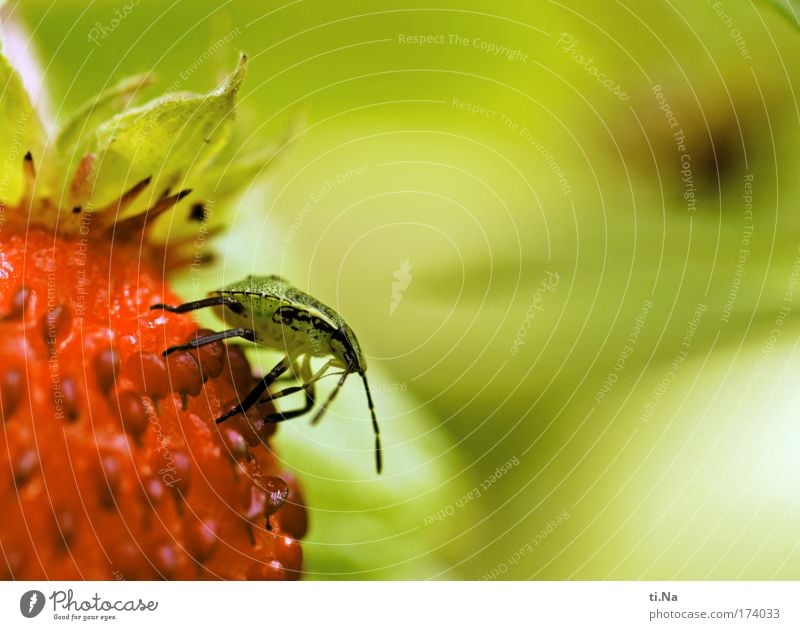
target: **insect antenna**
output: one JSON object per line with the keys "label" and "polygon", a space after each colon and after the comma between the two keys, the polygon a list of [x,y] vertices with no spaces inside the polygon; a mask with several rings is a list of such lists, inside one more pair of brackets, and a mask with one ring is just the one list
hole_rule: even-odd
{"label": "insect antenna", "polygon": [[[376,468],[379,475],[382,471],[382,449],[379,428],[374,408],[374,404],[368,384],[365,373],[360,372],[364,385],[372,421],[373,430],[375,438],[375,446]],[[335,399],[342,387],[346,379],[352,372],[346,370],[341,376],[335,388],[331,393],[328,398],[316,413],[311,421],[312,425],[316,424],[326,412],[329,406]]]}
{"label": "insect antenna", "polygon": [[359,372],[363,382],[369,407],[375,439],[375,452],[377,473],[380,474],[382,470],[382,449],[380,437],[380,433],[375,411],[373,401],[367,380],[365,372]]}

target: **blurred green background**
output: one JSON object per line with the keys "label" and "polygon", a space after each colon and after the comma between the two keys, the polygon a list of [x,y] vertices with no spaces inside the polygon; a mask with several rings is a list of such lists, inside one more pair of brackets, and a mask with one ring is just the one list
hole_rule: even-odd
{"label": "blurred green background", "polygon": [[356,331],[367,354],[384,436],[386,470],[375,477],[366,404],[354,380],[325,422],[313,430],[301,421],[280,427],[281,456],[304,480],[313,525],[304,548],[310,578],[495,579],[800,579],[800,410],[797,305],[800,181],[800,32],[769,5],[747,1],[587,2],[369,1],[68,1],[11,3],[5,8],[25,22],[43,66],[52,117],[62,119],[89,96],[127,75],[154,70],[158,78],[147,97],[168,89],[206,91],[234,66],[240,49],[250,55],[234,148],[245,151],[266,145],[296,119],[302,120],[273,164],[228,209],[229,233],[215,240],[218,264],[178,281],[187,298],[252,273],[280,273],[340,311]]}

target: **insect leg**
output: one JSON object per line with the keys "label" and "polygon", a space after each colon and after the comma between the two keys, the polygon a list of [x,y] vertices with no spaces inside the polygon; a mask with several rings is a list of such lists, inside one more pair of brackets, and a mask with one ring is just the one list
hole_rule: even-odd
{"label": "insect leg", "polygon": [[[293,386],[274,392],[268,392],[265,397],[260,400],[259,403],[267,402],[293,394],[305,390],[306,386],[311,381],[310,361],[310,357],[306,356],[303,360],[303,364],[299,366],[293,361],[292,366],[293,376],[290,378],[295,381],[299,379],[304,385]],[[285,376],[275,380],[275,382],[279,382],[284,379]]]}
{"label": "insect leg", "polygon": [[240,327],[241,328],[232,329],[196,338],[190,342],[170,347],[163,351],[162,355],[166,356],[176,351],[183,350],[192,350],[199,347],[234,337],[240,337],[250,341],[255,341],[255,334],[253,330]]}
{"label": "insect leg", "polygon": [[301,408],[289,411],[272,414],[267,415],[264,419],[266,422],[275,423],[280,422],[298,417],[307,413],[313,408],[315,395],[314,394],[316,381],[322,378],[331,365],[331,361],[329,361],[319,370],[312,376],[310,376],[310,358],[307,358],[303,366],[303,376],[305,381],[303,385],[299,386],[290,387],[268,395],[264,400],[271,400],[295,393],[301,390],[305,392],[305,405]]}
{"label": "insect leg", "polygon": [[[258,402],[267,402],[293,394],[306,389],[311,390],[311,397],[313,398],[314,385],[318,379],[319,381],[321,377],[315,377],[312,382],[310,381],[298,386],[294,386],[283,389],[273,393],[269,393],[262,399]],[[325,376],[340,376],[343,372],[337,372],[324,375]],[[276,379],[277,383],[283,379]]]}
{"label": "insect leg", "polygon": [[334,389],[325,402],[313,417],[311,421],[312,425],[317,423],[325,413],[329,405],[335,400],[347,377],[352,372],[345,371],[338,381]]}
{"label": "insect leg", "polygon": [[244,307],[237,300],[229,296],[222,295],[220,296],[215,296],[204,299],[175,306],[171,306],[159,303],[151,306],[150,310],[164,310],[173,313],[184,313],[204,308],[215,306],[227,306],[236,313],[243,313]]}
{"label": "insect leg", "polygon": [[263,377],[240,403],[215,420],[220,423],[237,414],[245,412],[257,402],[271,384],[283,373],[291,367],[291,359],[287,356],[282,359],[268,374]]}
{"label": "insect leg", "polygon": [[[300,368],[297,367],[293,361],[292,368],[275,380],[275,383],[282,383],[297,382],[298,378],[297,376],[300,372]],[[236,347],[244,351],[250,348],[250,346],[246,344],[236,343],[227,343],[228,348]]]}

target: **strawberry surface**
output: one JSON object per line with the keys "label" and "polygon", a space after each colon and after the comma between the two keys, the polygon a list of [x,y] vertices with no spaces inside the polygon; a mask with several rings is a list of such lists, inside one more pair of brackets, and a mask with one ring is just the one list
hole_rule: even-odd
{"label": "strawberry surface", "polygon": [[305,535],[306,517],[297,483],[281,468],[269,445],[274,428],[261,418],[272,409],[266,402],[218,426],[213,420],[244,396],[255,382],[242,348],[220,343],[162,358],[161,351],[199,333],[192,317],[148,310],[152,304],[181,302],[165,285],[165,251],[121,231],[116,239],[104,230],[93,230],[85,215],[73,217],[88,227],[66,237],[51,228],[7,224],[0,231],[0,529],[0,576],[19,579],[295,579],[301,571],[302,553],[298,539]]}

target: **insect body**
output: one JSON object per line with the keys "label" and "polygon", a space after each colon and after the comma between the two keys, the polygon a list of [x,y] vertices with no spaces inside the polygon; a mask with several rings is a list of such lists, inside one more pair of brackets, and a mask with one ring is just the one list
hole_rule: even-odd
{"label": "insect body", "polygon": [[[178,350],[188,350],[229,338],[239,337],[273,349],[285,351],[286,356],[234,407],[217,419],[217,424],[247,410],[258,402],[275,399],[301,391],[305,393],[305,404],[302,408],[269,415],[264,419],[270,422],[280,422],[308,413],[314,406],[314,384],[332,369],[341,369],[340,377],[333,391],[312,418],[312,424],[318,422],[350,374],[358,374],[363,381],[375,436],[376,467],[380,474],[382,466],[380,436],[373,403],[366,376],[366,362],[353,331],[334,310],[291,285],[280,276],[249,276],[241,281],[210,293],[208,298],[176,306],[157,304],[150,307],[176,313],[183,313],[212,306],[220,318],[232,327],[221,332],[197,338],[188,343],[170,347],[163,353],[167,355]],[[269,386],[299,362],[302,385],[268,393]],[[328,361],[313,374],[310,362],[311,357],[327,357]]]}

